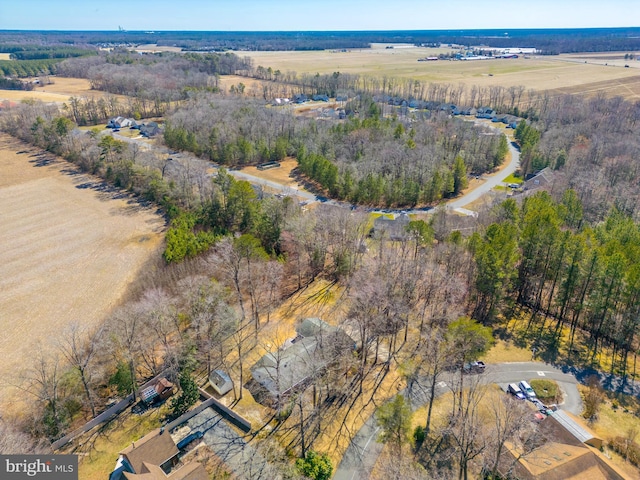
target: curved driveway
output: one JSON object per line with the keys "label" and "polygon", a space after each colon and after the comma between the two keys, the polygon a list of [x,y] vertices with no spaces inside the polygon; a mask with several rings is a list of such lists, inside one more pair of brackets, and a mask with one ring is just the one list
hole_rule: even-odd
{"label": "curved driveway", "polygon": [[[479,375],[483,383],[497,383],[504,389],[508,383],[536,378],[556,380],[563,392],[564,401],[558,406],[562,409],[577,415],[582,412],[582,401],[577,388],[578,381],[573,375],[565,373],[558,368],[546,364],[530,362],[522,363],[508,363],[493,365],[487,365],[485,372]],[[371,415],[352,440],[339,465],[334,476],[334,480],[360,480],[367,479],[382,450],[383,445],[377,442],[379,428],[376,423],[375,415]],[[417,394],[412,395],[411,402],[414,409],[425,404],[428,400],[427,394],[421,393],[427,389],[419,386],[415,390]],[[441,395],[450,390],[445,381],[438,383],[436,390],[436,395]]]}

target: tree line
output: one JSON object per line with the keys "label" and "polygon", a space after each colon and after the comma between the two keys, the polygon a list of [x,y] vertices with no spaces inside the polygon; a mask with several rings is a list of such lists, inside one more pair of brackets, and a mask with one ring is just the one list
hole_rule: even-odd
{"label": "tree line", "polygon": [[[513,47],[519,45],[535,47],[549,54],[592,51],[638,51],[638,27],[622,28],[552,29],[537,30],[525,29],[511,30],[506,37],[503,30],[484,30],[472,29],[462,32],[458,30],[368,31],[314,32],[178,32],[171,31],[143,32],[116,31],[112,32],[19,32],[5,31],[0,33],[0,42],[13,45],[39,41],[79,44],[104,45],[135,45],[156,43],[160,45],[178,46],[187,51],[200,50],[301,50],[369,48],[371,43],[408,43],[417,45],[438,46],[442,44],[473,45],[489,45],[495,47]],[[326,11],[313,14],[325,15]]]}
{"label": "tree line", "polygon": [[57,73],[57,66],[62,59],[38,59],[36,60],[0,60],[0,72],[7,77],[20,77],[18,78],[30,77],[42,75],[53,75]]}
{"label": "tree line", "polygon": [[[535,332],[533,341],[550,349],[550,358],[557,354],[559,346],[567,339],[567,351],[571,353],[576,343],[586,347],[589,359],[594,360],[607,346],[610,350],[612,368],[626,376],[629,354],[635,355],[638,347],[638,302],[640,291],[638,276],[640,269],[640,224],[628,214],[614,207],[601,222],[591,223],[584,218],[582,204],[574,190],[566,190],[560,201],[556,201],[545,191],[525,198],[519,207],[512,199],[495,208],[493,215],[496,221],[470,237],[468,245],[475,258],[477,273],[472,304],[474,317],[490,324],[506,308],[526,309],[528,318],[526,331]],[[584,332],[584,339],[576,339],[577,332]]]}

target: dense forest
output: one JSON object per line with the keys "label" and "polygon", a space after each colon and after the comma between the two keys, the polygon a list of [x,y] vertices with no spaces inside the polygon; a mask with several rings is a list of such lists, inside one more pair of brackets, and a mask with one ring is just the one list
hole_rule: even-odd
{"label": "dense forest", "polygon": [[[109,396],[128,394],[145,380],[166,369],[183,384],[203,380],[214,368],[224,368],[243,385],[248,379],[248,352],[278,344],[273,318],[282,303],[320,285],[313,298],[335,301],[333,324],[345,326],[358,340],[358,351],[341,351],[336,364],[315,374],[308,386],[278,405],[260,427],[275,433],[253,441],[272,464],[271,477],[300,478],[304,468],[294,467],[291,457],[306,458],[319,445],[332,445],[341,453],[350,439],[352,419],[389,399],[389,379],[395,375],[410,393],[413,385],[426,378],[428,413],[413,433],[392,420],[411,416],[401,395],[378,413],[382,439],[394,452],[391,469],[403,478],[465,478],[470,473],[496,474],[500,450],[508,440],[534,445],[535,424],[520,421],[526,414],[509,403],[495,402],[491,413],[480,416],[476,409],[486,390],[462,373],[462,365],[490,349],[494,334],[509,335],[504,319],[521,318],[522,328],[512,336],[550,362],[568,358],[577,364],[598,367],[597,358],[606,357],[612,373],[631,376],[628,360],[637,353],[640,291],[639,105],[618,98],[565,96],[528,92],[524,109],[517,90],[459,91],[466,106],[489,106],[525,116],[515,131],[524,175],[548,167],[554,176],[546,191],[524,193],[488,208],[462,235],[461,220],[438,208],[429,219],[409,222],[404,242],[370,234],[372,220],[362,211],[327,205],[306,212],[291,199],[264,195],[222,168],[210,176],[211,161],[229,168],[295,156],[300,174],[318,190],[355,203],[396,206],[433,202],[458,193],[470,175],[487,172],[502,162],[506,153],[506,137],[457,118],[440,107],[457,89],[435,85],[388,84],[347,76],[338,89],[349,93],[341,105],[347,118],[311,119],[245,97],[241,89],[232,94],[218,90],[215,75],[251,70],[251,65],[231,54],[134,56],[115,54],[66,60],[58,68],[66,74],[90,78],[96,88],[131,97],[126,103],[112,96],[102,100],[75,98],[63,107],[30,101],[2,112],[0,129],[66,159],[79,168],[162,208],[169,222],[163,261],[145,274],[128,301],[112,313],[103,327],[91,333],[72,325],[58,351],[65,365],[41,355],[25,389],[35,395],[31,413],[1,428],[25,449],[47,449],[32,439],[57,439],[78,422],[103,410]],[[96,124],[121,114],[165,117],[164,143],[171,148],[195,153],[174,158],[102,135],[99,128],[84,133],[75,128],[78,123]],[[431,417],[435,387],[448,367],[461,373],[451,387],[452,408],[438,423]],[[405,95],[434,105],[412,115],[389,99]],[[235,387],[234,399],[242,399],[244,389]],[[174,403],[174,413],[181,413],[185,403]],[[330,86],[332,75],[315,81]],[[319,88],[293,84],[281,88]]]}
{"label": "dense forest", "polygon": [[502,163],[507,153],[506,141],[503,136],[491,133],[491,129],[475,127],[472,123],[452,119],[444,113],[433,115],[430,119],[412,123],[391,118],[381,119],[380,109],[371,97],[358,99],[358,106],[346,106],[365,112],[362,116],[352,116],[347,122],[335,124],[298,118],[285,111],[266,109],[258,103],[232,99],[216,101],[206,97],[195,97],[176,112],[168,116],[165,137],[168,146],[202,155],[215,162],[234,167],[284,159],[286,155],[296,156],[302,172],[333,197],[362,204],[408,206],[429,203],[459,193],[466,184],[468,172],[478,175],[491,170]]}
{"label": "dense forest", "polygon": [[128,45],[151,44],[178,46],[187,51],[262,50],[310,50],[360,48],[368,48],[371,43],[406,43],[437,46],[443,44],[474,45],[488,45],[496,47],[534,47],[547,54],[552,54],[589,51],[635,51],[640,49],[639,28],[550,29],[510,29],[505,36],[505,30],[364,31],[310,32],[199,32],[161,31],[157,32],[123,31],[101,32],[88,31],[76,32],[29,32],[27,41],[23,32],[9,31],[0,31],[0,43],[17,44],[42,40],[64,43],[100,45]]}

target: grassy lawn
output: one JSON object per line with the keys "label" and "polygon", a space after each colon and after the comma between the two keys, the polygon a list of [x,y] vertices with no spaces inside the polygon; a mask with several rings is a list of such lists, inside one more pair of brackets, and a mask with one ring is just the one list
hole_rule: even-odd
{"label": "grassy lawn", "polygon": [[503,182],[508,183],[515,183],[520,184],[524,183],[524,180],[520,177],[515,176],[515,174],[511,174],[503,180]]}
{"label": "grassy lawn", "polygon": [[495,344],[481,359],[486,363],[492,363],[523,362],[527,362],[532,361],[532,352],[528,349],[517,346],[510,342],[502,340],[497,340]]}
{"label": "grassy lawn", "polygon": [[560,400],[560,394],[558,385],[555,381],[551,380],[537,379],[531,379],[529,383],[535,392],[537,397],[544,403],[554,403]]}
{"label": "grassy lawn", "polygon": [[[607,398],[600,407],[598,417],[596,421],[587,425],[596,435],[604,440],[606,445],[607,440],[613,437],[618,436],[626,437],[635,435],[635,442],[640,444],[640,400],[634,396],[610,393],[608,393]],[[640,478],[640,472],[619,455],[605,447],[605,453],[612,458],[612,461],[629,475],[628,478]],[[578,384],[579,390],[583,395],[587,388]]]}

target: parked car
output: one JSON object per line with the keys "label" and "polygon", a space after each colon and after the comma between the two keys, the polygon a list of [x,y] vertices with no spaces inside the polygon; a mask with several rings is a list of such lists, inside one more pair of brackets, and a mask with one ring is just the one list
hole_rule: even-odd
{"label": "parked car", "polygon": [[525,381],[520,381],[519,386],[527,398],[528,399],[532,399],[536,398],[536,396],[535,392],[529,384]]}
{"label": "parked car", "polygon": [[541,413],[547,414],[548,413],[548,409],[547,408],[541,401],[536,398],[532,398],[531,401]]}
{"label": "parked car", "polygon": [[507,392],[514,396],[517,399],[521,400],[525,400],[526,398],[525,394],[522,391],[519,386],[515,383],[512,383],[508,385]]}
{"label": "parked car", "polygon": [[465,373],[483,373],[485,369],[486,365],[481,361],[475,361],[468,363],[464,364],[463,369]]}

